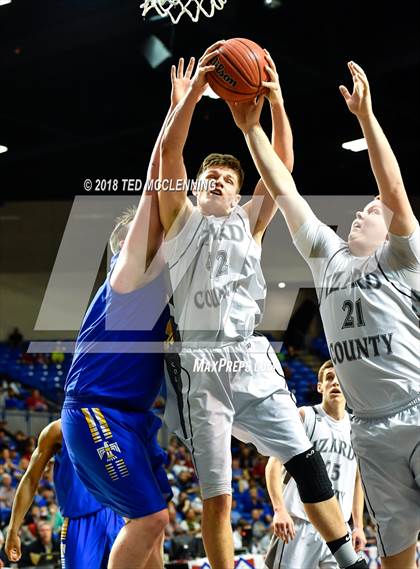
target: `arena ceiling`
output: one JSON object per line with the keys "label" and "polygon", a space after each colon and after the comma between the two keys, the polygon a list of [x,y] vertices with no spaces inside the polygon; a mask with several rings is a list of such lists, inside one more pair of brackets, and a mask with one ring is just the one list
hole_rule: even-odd
{"label": "arena ceiling", "polygon": [[[44,0],[40,2],[13,0],[11,4],[0,6],[0,143],[9,147],[9,152],[0,155],[1,200],[66,200],[83,193],[84,178],[143,178],[149,155],[168,104],[170,66],[179,56],[200,55],[206,47],[218,39],[238,36],[253,39],[267,48],[276,61],[295,138],[295,177],[303,194],[368,194],[375,191],[366,152],[354,153],[341,149],[342,142],[361,137],[357,122],[348,112],[338,91],[339,83],[350,84],[345,62],[352,58],[365,68],[372,86],[375,110],[396,151],[409,192],[414,194],[418,183],[419,91],[420,42],[418,4],[411,1],[353,0],[347,1],[284,0],[273,2],[270,9],[263,0],[229,0],[224,10],[195,24],[185,19],[175,27],[164,21],[143,21],[136,0]],[[211,151],[232,152],[242,159],[248,173],[245,193],[251,192],[257,178],[241,135],[234,125],[224,102],[203,98],[196,113],[186,154],[188,167],[193,174],[204,155]],[[144,57],[143,44],[153,34],[162,41],[174,56],[153,70]]]}

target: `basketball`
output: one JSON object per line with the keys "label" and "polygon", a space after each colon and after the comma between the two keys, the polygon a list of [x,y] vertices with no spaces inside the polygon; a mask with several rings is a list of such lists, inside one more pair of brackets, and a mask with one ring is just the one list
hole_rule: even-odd
{"label": "basketball", "polygon": [[267,62],[265,58],[265,53],[262,47],[250,40],[242,38],[234,38],[226,41],[218,50],[216,55],[209,61],[209,65],[215,65],[215,69],[207,74],[209,84],[213,91],[220,97],[227,101],[232,102],[244,101],[252,99],[258,95],[263,91],[262,81],[268,81],[269,77],[265,69]]}

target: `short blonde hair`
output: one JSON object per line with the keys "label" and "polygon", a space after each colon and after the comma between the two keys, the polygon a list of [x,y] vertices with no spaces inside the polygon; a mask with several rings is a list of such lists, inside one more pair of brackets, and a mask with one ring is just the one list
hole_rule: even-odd
{"label": "short blonde hair", "polygon": [[332,360],[328,360],[319,368],[318,375],[318,382],[320,383],[323,381],[324,377],[324,373],[329,369],[334,368],[334,366]]}
{"label": "short blonde hair", "polygon": [[120,242],[124,240],[128,234],[129,226],[135,216],[137,209],[138,208],[134,206],[129,206],[115,221],[115,226],[110,236],[109,243],[111,250],[114,255],[120,251],[121,247]]}

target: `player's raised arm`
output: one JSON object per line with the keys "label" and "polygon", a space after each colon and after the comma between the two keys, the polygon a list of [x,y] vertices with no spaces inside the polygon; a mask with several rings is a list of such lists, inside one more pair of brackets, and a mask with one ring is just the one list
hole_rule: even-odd
{"label": "player's raised arm", "polygon": [[7,535],[5,547],[6,553],[10,561],[17,562],[21,557],[21,545],[20,538],[18,534],[24,518],[32,503],[42,475],[47,465],[50,460],[60,447],[62,439],[60,422],[58,419],[44,428],[39,437],[38,445],[31,457],[29,465],[21,480],[17,489],[13,504],[10,523]]}
{"label": "player's raised arm", "polygon": [[280,461],[276,458],[270,457],[267,463],[265,471],[266,482],[268,491],[274,512],[273,525],[273,530],[275,534],[287,544],[289,540],[293,540],[295,536],[295,530],[294,523],[286,508],[283,498],[283,484],[284,468]]}
{"label": "player's raised arm", "polygon": [[373,112],[369,83],[365,73],[359,65],[351,61],[348,66],[353,79],[353,90],[351,94],[345,86],[341,85],[340,90],[350,111],[357,117],[367,143],[371,167],[379,189],[381,201],[391,210],[392,218],[389,228],[390,233],[401,236],[407,236],[413,233],[416,226],[416,221],[406,192],[397,160],[381,127]]}
{"label": "player's raised arm", "polygon": [[159,212],[158,193],[156,189],[156,182],[159,178],[161,146],[163,136],[167,126],[177,106],[184,96],[191,82],[191,76],[195,61],[192,57],[184,73],[184,60],[180,58],[177,68],[173,65],[171,69],[171,99],[170,106],[154,146],[149,163],[145,185],[137,210],[121,249],[119,257],[111,276],[111,285],[116,292],[123,293],[130,292],[153,279],[161,270],[163,266],[163,259],[161,255],[157,255],[163,240],[163,229],[160,219]]}
{"label": "player's raised arm", "polygon": [[162,140],[161,151],[160,178],[165,187],[165,191],[159,192],[159,204],[160,218],[166,235],[176,219],[176,225],[182,225],[180,218],[180,212],[184,221],[192,212],[192,204],[187,197],[188,184],[183,155],[183,151],[188,135],[191,122],[196,105],[201,98],[207,85],[206,74],[214,69],[214,65],[209,65],[209,61],[214,57],[218,47],[223,42],[217,42],[208,48],[200,59],[193,77],[185,95],[177,107],[168,124]]}
{"label": "player's raised arm", "polygon": [[[285,109],[283,96],[275,64],[267,50],[265,50],[267,63],[266,68],[270,81],[262,83],[267,90],[268,88],[267,98],[270,102],[270,106],[272,122],[272,146],[290,173],[293,168],[294,159],[292,130]],[[277,211],[277,207],[263,181],[260,179],[256,186],[252,199],[243,206],[249,217],[254,239],[260,242],[265,230]]]}
{"label": "player's raised arm", "polygon": [[260,124],[260,115],[263,101],[261,97],[258,101],[245,102],[233,104],[229,103],[235,122],[244,134],[248,146],[255,164],[266,187],[284,216],[292,234],[296,233],[301,226],[313,213],[306,201],[301,197],[297,190],[293,179],[289,171],[274,150]]}
{"label": "player's raised arm", "polygon": [[357,553],[363,550],[367,541],[364,532],[363,518],[364,502],[364,496],[359,469],[357,469],[356,474],[355,485],[353,499],[352,511],[353,529],[352,534],[353,546]]}

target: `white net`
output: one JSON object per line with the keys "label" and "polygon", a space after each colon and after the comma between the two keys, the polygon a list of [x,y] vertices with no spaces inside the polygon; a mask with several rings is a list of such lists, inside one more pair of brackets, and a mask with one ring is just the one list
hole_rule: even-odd
{"label": "white net", "polygon": [[209,18],[214,15],[215,10],[222,10],[227,1],[228,0],[145,0],[139,5],[142,10],[142,16],[145,17],[150,10],[154,9],[160,16],[164,17],[169,16],[171,20],[176,25],[185,13],[190,17],[193,22],[197,22],[200,16],[203,15]]}

